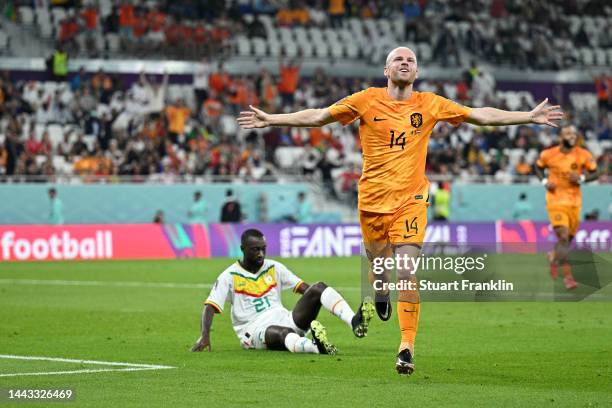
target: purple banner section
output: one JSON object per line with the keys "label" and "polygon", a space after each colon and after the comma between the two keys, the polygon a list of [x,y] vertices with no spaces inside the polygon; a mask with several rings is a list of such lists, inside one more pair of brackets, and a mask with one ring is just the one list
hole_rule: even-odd
{"label": "purple banner section", "polygon": [[[275,257],[326,257],[359,255],[361,251],[361,232],[358,224],[210,224],[211,256],[240,257],[240,236],[246,230],[252,228],[259,229],[267,238],[267,255]],[[428,225],[425,238],[426,245],[438,243],[483,245],[496,244],[499,251],[506,252],[543,252],[552,248],[556,240],[552,227],[546,222],[509,222],[499,221],[478,223],[441,223],[433,222]],[[612,222],[582,222],[574,240],[577,247],[585,247],[597,251],[610,251],[612,247]]]}
{"label": "purple banner section", "polygon": [[[293,257],[323,257],[359,255],[361,251],[361,232],[358,224],[214,224],[210,225],[211,240],[211,256],[240,256],[240,235],[246,230],[252,228],[260,230],[267,238],[267,252],[268,256]],[[495,223],[432,223],[427,226],[425,241],[429,243],[496,243]]]}
{"label": "purple banner section", "polygon": [[[496,239],[498,243],[505,244],[536,244],[522,246],[522,248],[531,248],[530,252],[542,252],[552,249],[556,241],[556,237],[552,226],[546,222],[534,222],[530,221],[514,222],[497,221],[496,226]],[[608,221],[586,221],[581,223],[575,236],[574,241],[574,246],[578,248],[585,248],[599,252],[608,252],[612,250],[612,222]],[[509,245],[508,248],[516,248],[520,246]]]}

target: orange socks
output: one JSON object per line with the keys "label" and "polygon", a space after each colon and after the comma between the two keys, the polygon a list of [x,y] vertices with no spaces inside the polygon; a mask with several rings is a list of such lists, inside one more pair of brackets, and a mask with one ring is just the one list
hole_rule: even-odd
{"label": "orange socks", "polygon": [[397,310],[401,336],[401,343],[398,351],[408,348],[414,356],[414,346],[418,325],[420,310],[420,303],[414,303],[402,301],[397,301]]}

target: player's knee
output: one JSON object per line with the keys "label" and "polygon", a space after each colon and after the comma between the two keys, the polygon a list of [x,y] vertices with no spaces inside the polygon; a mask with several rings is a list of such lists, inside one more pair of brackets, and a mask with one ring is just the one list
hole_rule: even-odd
{"label": "player's knee", "polygon": [[316,295],[320,297],[323,292],[327,287],[326,283],[321,282],[317,282],[312,285],[308,290],[309,291],[311,295]]}
{"label": "player's knee", "polygon": [[294,330],[288,327],[283,327],[279,329],[279,332],[280,338],[284,340],[287,336],[288,335],[295,332]]}

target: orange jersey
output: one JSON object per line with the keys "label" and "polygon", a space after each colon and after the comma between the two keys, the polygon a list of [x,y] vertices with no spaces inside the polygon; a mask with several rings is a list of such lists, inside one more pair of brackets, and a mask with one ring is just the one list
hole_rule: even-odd
{"label": "orange jersey", "polygon": [[547,191],[546,196],[547,207],[556,205],[581,207],[581,195],[580,186],[569,181],[569,175],[574,172],[580,175],[586,171],[595,171],[597,166],[590,152],[583,148],[579,147],[575,147],[567,153],[562,152],[560,146],[556,146],[545,150],[541,153],[536,165],[543,169],[548,168],[548,181],[557,185],[553,192]]}
{"label": "orange jersey", "polygon": [[430,92],[413,92],[409,100],[397,101],[389,96],[386,88],[376,88],[372,87],[347,97],[328,108],[331,115],[344,125],[360,119],[359,133],[363,152],[363,167],[362,176],[359,182],[359,210],[377,213],[394,213],[404,205],[417,200],[426,200],[428,193],[429,183],[425,173],[425,167],[429,137],[437,121],[446,121],[457,126],[469,116],[471,109]]}

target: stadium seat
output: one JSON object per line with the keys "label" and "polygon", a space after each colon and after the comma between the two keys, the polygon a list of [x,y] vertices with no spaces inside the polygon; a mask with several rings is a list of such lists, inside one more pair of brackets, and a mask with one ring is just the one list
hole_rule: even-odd
{"label": "stadium seat", "polygon": [[0,53],[7,51],[8,51],[9,45],[9,38],[7,34],[2,30],[0,30]]}
{"label": "stadium seat", "polygon": [[238,36],[235,40],[236,47],[237,53],[240,56],[247,56],[251,55],[251,47],[248,38],[245,36]]}
{"label": "stadium seat", "polygon": [[277,39],[273,38],[268,38],[268,44],[267,42],[269,52],[272,57],[277,57],[281,55],[282,51],[282,45]]}
{"label": "stadium seat", "polygon": [[588,140],[586,141],[585,142],[586,148],[591,152],[594,157],[596,157],[600,156],[603,152],[602,145],[599,141],[595,140]]}
{"label": "stadium seat", "polygon": [[26,25],[32,25],[34,22],[34,13],[31,7],[27,6],[22,6],[17,10],[19,10],[19,14],[21,22],[22,23]]}
{"label": "stadium seat", "polygon": [[67,16],[66,10],[62,7],[53,7],[51,10],[52,21],[57,25]]}
{"label": "stadium seat", "polygon": [[53,37],[54,29],[50,20],[49,19],[49,15],[47,14],[46,13],[45,17],[38,17],[38,27],[39,33],[42,37],[46,39],[50,39]]}
{"label": "stadium seat", "polygon": [[304,153],[304,147],[291,147],[287,146],[285,147],[279,147],[275,152],[275,160],[279,167],[283,169],[288,169],[295,168],[299,167],[301,161],[300,160]]}
{"label": "stadium seat", "polygon": [[63,129],[61,125],[55,124],[50,124],[47,128],[49,135],[50,140],[53,147],[56,148],[59,143],[63,140]]}
{"label": "stadium seat", "polygon": [[418,55],[417,58],[420,58],[422,61],[427,62],[431,61],[433,55],[432,50],[430,44],[426,43],[419,43],[417,47],[418,51]]}
{"label": "stadium seat", "polygon": [[293,29],[293,32],[295,39],[298,43],[307,42],[308,40],[308,34],[305,28],[303,27],[297,27]]}
{"label": "stadium seat", "polygon": [[298,49],[297,45],[294,40],[289,42],[283,43],[283,47],[285,55],[289,58],[293,58],[297,57],[298,53]]}
{"label": "stadium seat", "polygon": [[107,34],[106,35],[106,40],[107,46],[109,51],[113,52],[117,52],[120,48],[120,44],[119,35],[114,33],[109,33]]}
{"label": "stadium seat", "polygon": [[282,27],[278,29],[278,30],[280,37],[281,42],[286,43],[294,41],[292,30],[286,27]]}
{"label": "stadium seat", "polygon": [[367,31],[368,35],[373,41],[377,41],[381,36],[375,19],[366,19],[363,24],[365,28]]}
{"label": "stadium seat", "polygon": [[353,37],[352,32],[345,28],[341,28],[343,29],[338,30],[338,35],[340,40],[348,44],[349,43],[353,41]]}
{"label": "stadium seat", "polygon": [[357,58],[359,55],[359,49],[357,45],[353,43],[346,43],[346,56],[349,58]]}
{"label": "stadium seat", "polygon": [[586,66],[590,66],[594,65],[594,55],[592,49],[585,47],[581,48],[582,64]]}
{"label": "stadium seat", "polygon": [[393,30],[391,23],[388,19],[379,19],[378,21],[378,25],[382,36],[385,37],[393,38],[395,40],[403,40],[403,38],[400,38],[396,37],[396,33]]}
{"label": "stadium seat", "polygon": [[606,66],[607,64],[607,59],[606,52],[601,48],[596,48],[593,50],[594,54],[594,61],[596,65],[601,66]]}
{"label": "stadium seat", "polygon": [[301,52],[301,55],[305,58],[310,58],[314,56],[314,52],[312,44],[309,42],[301,42],[297,44]]}
{"label": "stadium seat", "polygon": [[395,38],[399,40],[403,40],[404,39],[405,29],[405,22],[403,18],[401,17],[396,17],[392,22],[392,28],[395,35]]}
{"label": "stadium seat", "polygon": [[329,49],[330,53],[333,58],[341,58],[344,56],[345,52],[344,53],[344,48],[340,42],[336,42],[335,44],[330,44]]}
{"label": "stadium seat", "polygon": [[323,42],[315,44],[315,55],[320,58],[328,58],[330,55],[330,48],[327,43]]}

